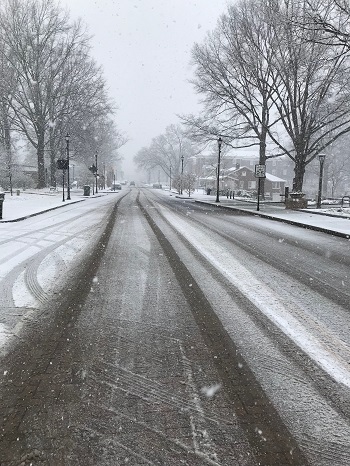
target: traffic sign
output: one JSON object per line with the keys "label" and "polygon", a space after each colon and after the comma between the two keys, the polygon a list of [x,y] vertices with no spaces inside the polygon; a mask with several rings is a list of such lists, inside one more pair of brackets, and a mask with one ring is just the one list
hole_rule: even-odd
{"label": "traffic sign", "polygon": [[62,170],[67,170],[68,168],[68,160],[64,159],[59,159],[56,161],[56,165],[57,169]]}
{"label": "traffic sign", "polygon": [[266,176],[266,165],[262,164],[259,164],[255,165],[255,177],[260,178],[265,178]]}

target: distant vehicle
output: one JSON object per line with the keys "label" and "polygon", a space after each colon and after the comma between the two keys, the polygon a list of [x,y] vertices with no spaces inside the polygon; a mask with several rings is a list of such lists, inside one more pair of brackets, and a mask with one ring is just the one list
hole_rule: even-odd
{"label": "distant vehicle", "polygon": [[130,186],[135,186],[135,182],[134,181],[130,181]]}
{"label": "distant vehicle", "polygon": [[111,187],[111,191],[121,190],[122,188],[121,184],[119,183],[113,183]]}
{"label": "distant vehicle", "polygon": [[153,186],[153,188],[158,189],[162,189],[162,185],[158,183],[154,183]]}

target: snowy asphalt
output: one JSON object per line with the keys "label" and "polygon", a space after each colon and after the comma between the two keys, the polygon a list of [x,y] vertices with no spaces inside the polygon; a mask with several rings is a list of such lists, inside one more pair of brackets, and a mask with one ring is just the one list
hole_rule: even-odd
{"label": "snowy asphalt", "polygon": [[[239,200],[228,199],[222,196],[219,203],[215,203],[215,196],[208,196],[197,192],[191,196],[191,200],[200,203],[215,205],[219,208],[234,209],[244,213],[290,224],[340,237],[350,238],[350,209],[322,209],[289,210],[285,209],[284,204],[260,203],[260,209],[258,212],[256,203]],[[71,190],[71,200],[63,202],[61,193],[33,192],[24,192],[17,196],[6,193],[3,209],[3,217],[0,221],[0,223],[7,223],[18,222],[27,218],[52,210],[63,207],[76,202],[87,201],[93,197],[104,195],[112,195],[117,196],[120,192],[101,191],[95,196],[87,197],[83,196],[82,190]],[[169,196],[169,192],[165,191],[155,190],[163,195]],[[184,196],[182,198],[190,200]],[[338,214],[337,210],[342,210]],[[129,188],[123,188],[124,191]]]}
{"label": "snowy asphalt", "polygon": [[[223,377],[230,388],[234,385],[239,392],[234,414],[231,404],[220,390],[215,398],[215,410],[209,410],[204,420],[202,405],[189,410],[191,431],[188,430],[187,412],[178,411],[186,399],[197,400],[201,396],[192,390],[194,377],[199,387],[215,387],[217,382],[216,371],[225,375],[228,361],[235,361],[236,349],[232,348],[227,360],[218,361],[217,354],[225,355],[225,340],[214,337],[210,355],[204,342],[214,327],[209,307],[195,284],[197,274],[205,274],[206,290],[216,294],[211,301],[225,307],[225,291],[214,288],[207,262],[201,264],[183,245],[179,246],[181,262],[167,245],[176,244],[174,231],[170,234],[168,243],[163,243],[161,234],[155,240],[149,228],[154,228],[150,216],[157,215],[147,192],[143,191],[146,223],[135,205],[136,190],[131,190],[133,196],[126,196],[116,219],[118,228],[111,230],[111,241],[103,239],[95,255],[88,255],[89,266],[79,267],[79,273],[89,275],[73,290],[76,301],[70,302],[66,313],[66,302],[62,302],[52,327],[56,332],[39,332],[37,323],[33,321],[33,339],[28,340],[28,351],[21,351],[16,367],[23,369],[11,372],[4,365],[8,380],[9,399],[14,391],[20,404],[7,405],[3,413],[10,418],[6,423],[7,452],[25,450],[20,460],[27,465],[42,450],[47,458],[54,453],[58,464],[64,464],[65,449],[57,448],[60,443],[68,449],[73,442],[71,464],[110,464],[106,455],[113,451],[114,461],[135,458],[134,464],[156,464],[146,461],[157,453],[168,455],[165,464],[179,464],[180,457],[187,464],[216,464],[214,452],[227,459],[224,464],[255,464],[245,439],[254,448],[256,459],[265,465],[307,464],[289,442],[288,434],[254,385],[254,377],[239,370],[231,384]],[[251,215],[262,215],[306,226],[307,222],[333,233],[329,225],[336,225],[345,236],[348,220],[306,212],[288,211],[281,206],[261,205],[261,212],[256,212],[256,205],[222,199],[219,206],[248,212],[246,220],[258,227],[267,220],[254,219]],[[4,218],[11,216],[16,223],[4,224],[10,234],[22,230],[19,203],[30,216],[39,214],[44,210],[58,209],[51,218],[94,204],[77,192],[72,194],[72,202],[85,201],[74,206],[61,202],[59,195],[44,195],[41,202],[34,202],[38,196],[22,195],[9,200],[4,213]],[[320,433],[311,419],[312,429],[300,429],[299,443],[304,444],[304,431],[312,433],[312,437],[325,439],[326,449],[335,438]],[[209,202],[205,195],[177,203],[178,208],[192,212],[189,204],[196,201]],[[266,353],[270,345],[265,342],[263,364],[255,353],[251,361],[263,367],[266,361],[278,360]],[[197,306],[207,311],[204,321],[194,324],[190,310],[196,316]],[[318,441],[316,452],[317,464],[330,464]],[[95,200],[110,203],[121,197],[120,193],[100,193],[107,197]],[[328,419],[325,423],[329,432],[340,432],[346,438],[347,429],[329,424]],[[215,420],[223,418],[240,419],[236,427]],[[348,459],[346,439],[335,447]],[[314,409],[319,395],[314,392],[302,398],[313,402]],[[192,236],[197,240],[201,232],[210,240],[211,235],[197,227]],[[173,219],[180,227],[179,231],[189,233],[189,225]],[[161,408],[155,412],[148,407],[151,395],[154,403]],[[214,433],[209,443],[206,436],[207,426]],[[255,439],[261,430],[264,434],[263,444]],[[248,406],[248,412],[239,409],[239,400]],[[221,242],[211,240],[209,251]],[[289,386],[292,372],[283,378]],[[298,374],[293,380],[293,388],[301,379]],[[174,368],[187,377],[174,376]],[[225,441],[231,438],[234,429],[235,444]],[[168,191],[158,192],[162,196],[172,196]],[[171,442],[171,438],[181,439],[181,444]],[[233,231],[235,238],[239,233],[236,224]],[[313,448],[314,443],[308,442],[306,450]],[[239,360],[235,367],[246,368]],[[298,411],[298,424],[304,414]],[[101,209],[92,215],[95,221]],[[211,408],[213,401],[204,399]],[[22,360],[29,352],[32,358]],[[196,440],[194,452],[191,437]],[[111,274],[111,269],[124,272]],[[115,444],[115,431],[120,442]],[[210,204],[216,206],[215,200],[209,199]],[[297,238],[304,232],[296,230]],[[106,243],[109,249],[102,255]],[[242,331],[236,341],[242,341]],[[292,415],[296,411],[293,399]],[[231,267],[234,258],[228,258]],[[122,194],[130,193],[127,187]],[[212,222],[218,223],[215,214]],[[168,267],[173,263],[173,273]],[[330,237],[323,240],[337,241]],[[285,407],[286,393],[282,400]],[[256,336],[248,340],[256,342]],[[281,223],[276,229],[284,228]]]}

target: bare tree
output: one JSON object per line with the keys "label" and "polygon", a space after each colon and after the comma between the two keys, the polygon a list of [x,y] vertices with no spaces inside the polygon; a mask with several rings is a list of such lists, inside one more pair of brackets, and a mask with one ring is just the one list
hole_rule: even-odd
{"label": "bare tree", "polygon": [[[328,185],[330,197],[341,196],[349,193],[350,154],[349,149],[350,135],[348,134],[343,137],[327,148],[327,153],[324,166],[324,177],[325,185]],[[319,167],[317,163],[317,165],[317,170]],[[317,178],[318,176],[318,170],[317,172]]]}
{"label": "bare tree", "polygon": [[345,50],[350,48],[350,5],[348,0],[324,0],[315,5],[314,0],[309,0],[307,14],[303,21],[299,26],[308,29],[316,29],[323,34],[316,39],[321,43],[331,43],[332,45],[345,46]]}
{"label": "bare tree", "polygon": [[83,125],[81,129],[75,128],[73,133],[78,135],[76,139],[71,143],[74,150],[73,160],[84,163],[87,168],[94,162],[96,152],[98,154],[99,170],[104,166],[107,172],[114,169],[121,157],[118,151],[127,141],[126,137],[119,132],[114,121],[106,116],[101,116],[100,119],[95,120],[88,125]]}
{"label": "bare tree", "polygon": [[183,191],[184,189],[187,193],[189,197],[190,197],[193,192],[195,191],[195,187],[197,179],[197,176],[193,173],[185,173],[182,178],[182,183]]}
{"label": "bare tree", "polygon": [[1,17],[1,29],[3,33],[2,39],[5,43],[8,53],[6,57],[16,73],[17,88],[12,97],[11,106],[15,116],[14,121],[17,127],[37,150],[38,170],[38,187],[43,187],[45,183],[44,158],[45,144],[45,132],[49,117],[49,99],[52,62],[58,55],[54,53],[61,34],[67,33],[67,17],[55,6],[51,0],[45,0],[38,2],[31,0],[24,1],[16,0],[9,0]]}
{"label": "bare tree", "polygon": [[267,128],[275,123],[274,118],[271,123],[272,94],[276,78],[271,63],[273,52],[273,35],[271,26],[263,19],[263,3],[259,0],[244,0],[228,7],[228,12],[220,18],[215,32],[208,35],[205,44],[201,46],[196,44],[193,51],[193,60],[196,66],[196,78],[194,82],[196,90],[204,96],[203,102],[210,116],[219,123],[219,134],[225,137],[226,144],[230,144],[234,147],[246,147],[259,145],[261,162],[265,164],[266,154],[266,148]]}
{"label": "bare tree", "polygon": [[[102,71],[88,55],[89,47],[84,43],[80,43],[80,50],[73,53],[66,60],[57,78],[49,104],[48,140],[49,144],[51,161],[51,183],[54,184],[55,170],[55,161],[57,157],[57,152],[64,151],[65,142],[64,137],[68,131],[71,136],[72,146],[76,159],[82,161],[87,161],[92,152],[98,151],[103,152],[102,148],[114,138],[114,145],[117,149],[121,146],[122,139],[111,120],[114,110],[114,106],[110,101],[108,97],[105,82],[102,75]],[[110,128],[111,132],[105,131],[106,126]]]}
{"label": "bare tree", "polygon": [[[8,63],[4,56],[0,54],[0,146],[2,149],[2,166],[5,167],[6,178],[8,178],[11,195],[12,195],[12,184],[14,165],[14,156],[11,131],[13,128],[13,123],[10,110],[10,104],[12,99],[12,95],[17,85],[13,70],[8,65]],[[0,35],[0,49],[5,50],[6,46],[3,42]]]}
{"label": "bare tree", "polygon": [[182,118],[190,129],[191,136],[196,138],[210,135],[223,136],[225,143],[235,148],[258,146],[260,164],[265,164],[267,158],[277,155],[272,153],[267,154],[268,134],[281,118],[273,112],[274,101],[273,96],[280,80],[273,67],[274,41],[274,30],[264,16],[266,2],[259,0],[243,0],[236,4],[229,6],[227,13],[221,17],[214,33],[209,33],[203,46],[196,44],[193,50],[193,61],[196,66],[194,83],[196,91],[202,95],[205,108],[205,116],[200,118],[191,116]]}
{"label": "bare tree", "polygon": [[[323,32],[316,29],[307,29],[297,26],[303,23],[305,18],[308,14],[308,2],[301,0],[290,1],[286,0],[282,2],[274,2],[274,8],[269,10],[270,14],[270,22],[273,26],[277,39],[274,54],[274,66],[280,79],[279,85],[274,87],[274,104],[281,119],[282,127],[278,134],[269,130],[269,135],[278,148],[289,156],[295,164],[295,176],[292,188],[297,191],[302,191],[305,170],[306,166],[320,153],[334,141],[350,130],[349,95],[349,66],[348,54],[344,53],[344,45],[339,46],[321,43],[318,39],[322,36]],[[323,0],[315,0],[313,4],[315,8]]]}
{"label": "bare tree", "polygon": [[[264,163],[267,157],[285,154],[293,161],[295,169],[293,189],[302,190],[305,168],[316,156],[335,140],[350,130],[348,54],[343,44],[321,42],[324,33],[321,29],[301,27],[310,13],[310,0],[268,0],[243,0],[228,8],[228,13],[221,18],[214,33],[208,35],[206,42],[202,46],[196,45],[193,54],[196,70],[195,87],[204,97],[205,110],[204,117],[195,119],[187,118],[186,123],[197,137],[205,133],[222,133],[226,142],[236,148],[259,144],[260,163]],[[317,9],[325,0],[312,0],[313,8]],[[271,150],[267,156],[266,147]]]}
{"label": "bare tree", "polygon": [[55,183],[56,158],[64,153],[65,145],[64,135],[70,133],[75,144],[81,137],[81,127],[86,126],[93,128],[95,133],[103,120],[107,121],[115,108],[108,98],[105,84],[101,70],[90,56],[89,39],[80,21],[70,24],[68,15],[52,0],[7,0],[1,12],[0,20],[2,39],[6,46],[1,52],[15,73],[17,86],[11,96],[9,102],[13,117],[14,128],[23,135],[36,148],[38,171],[38,187],[45,187],[45,162],[49,158],[51,184]]}
{"label": "bare tree", "polygon": [[180,125],[171,125],[166,128],[165,133],[154,138],[153,139],[150,146],[141,149],[136,155],[134,159],[135,163],[141,168],[147,170],[156,168],[160,168],[169,178],[171,174],[174,179],[182,170],[182,165],[186,166],[187,161],[195,152],[191,142]]}

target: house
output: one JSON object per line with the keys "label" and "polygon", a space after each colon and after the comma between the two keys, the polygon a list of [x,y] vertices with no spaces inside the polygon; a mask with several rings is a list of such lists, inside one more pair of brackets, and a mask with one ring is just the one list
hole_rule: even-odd
{"label": "house", "polygon": [[[221,189],[231,190],[238,194],[241,192],[250,193],[256,195],[258,188],[258,179],[255,175],[255,171],[252,169],[245,166],[239,167],[237,163],[236,167],[226,170],[220,178],[223,185]],[[264,180],[264,186],[265,198],[275,201],[280,201],[284,192],[286,180],[280,178],[274,175],[266,173],[266,177]]]}

